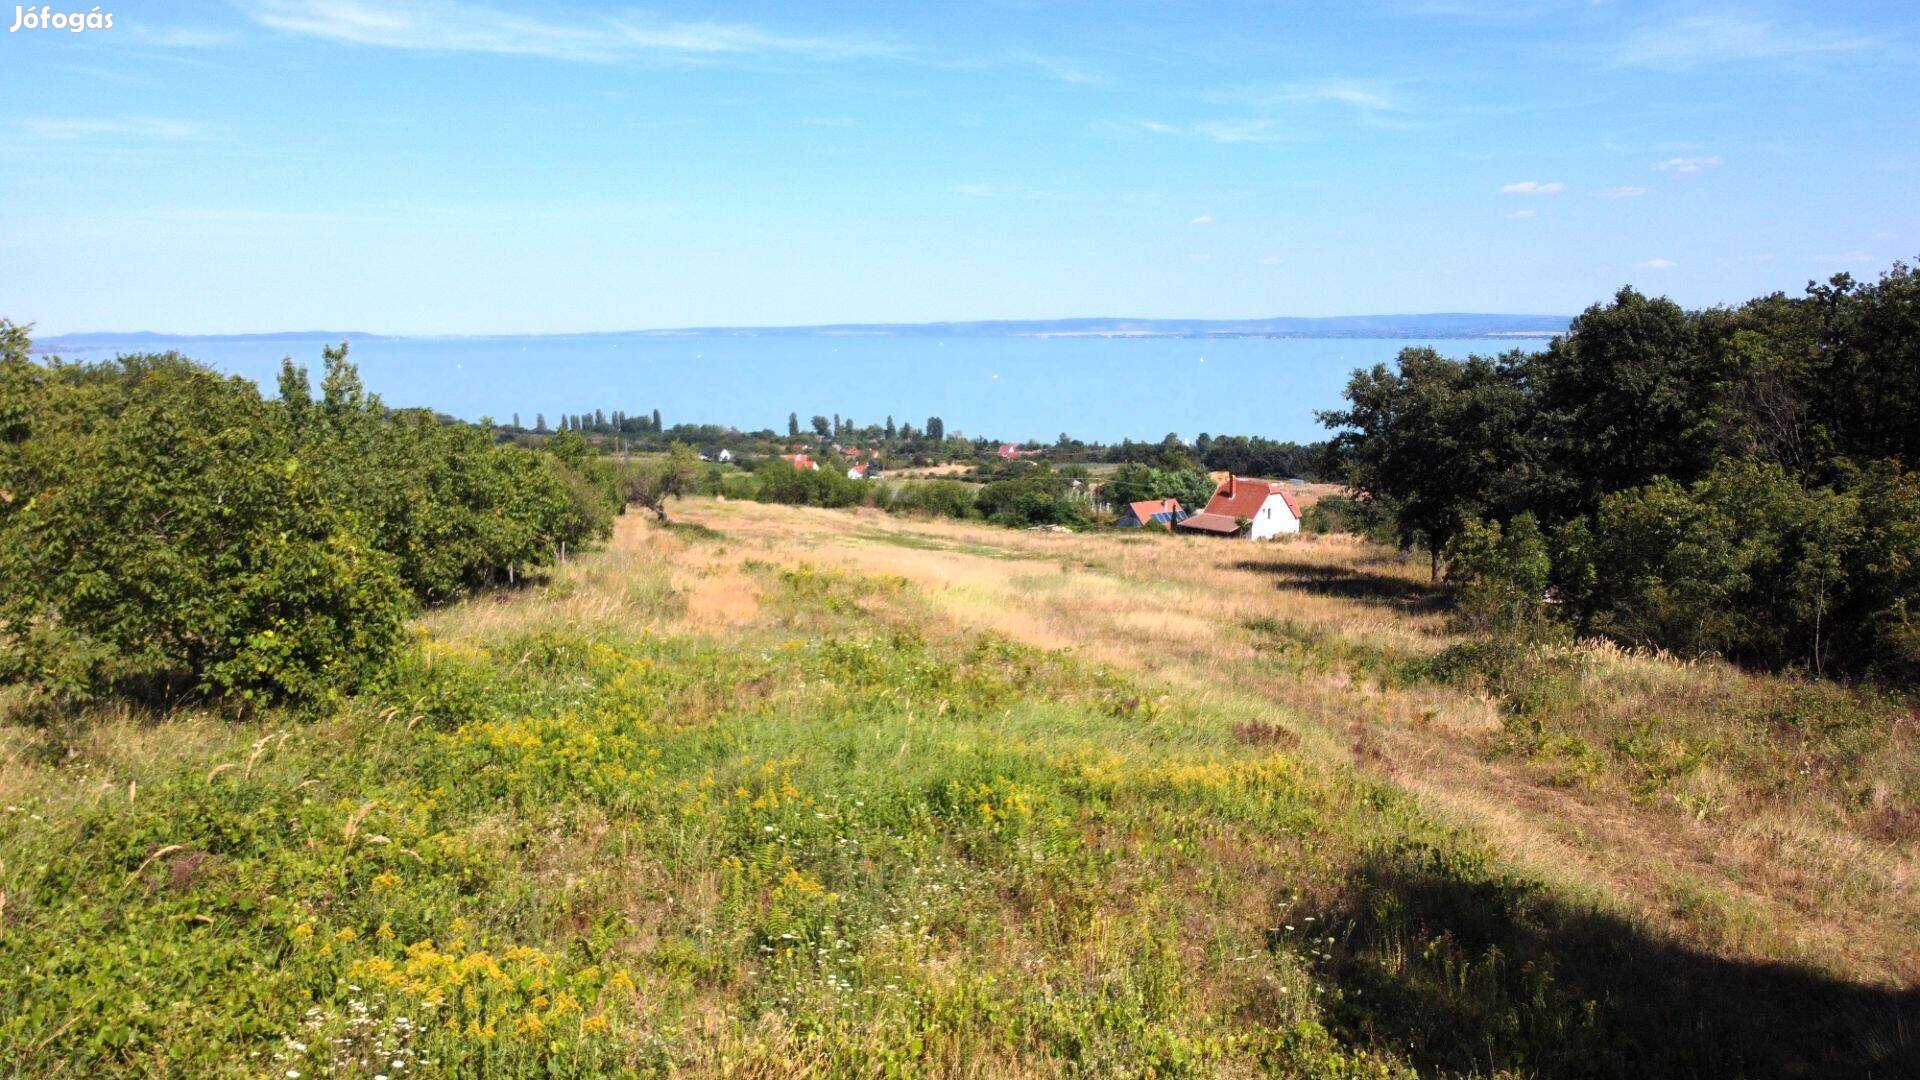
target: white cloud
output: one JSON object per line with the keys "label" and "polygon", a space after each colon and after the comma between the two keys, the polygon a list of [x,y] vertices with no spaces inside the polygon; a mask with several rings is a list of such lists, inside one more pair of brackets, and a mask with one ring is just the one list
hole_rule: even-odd
{"label": "white cloud", "polygon": [[1270,92],[1242,95],[1236,100],[1256,106],[1273,106],[1293,104],[1331,104],[1345,106],[1367,112],[1397,112],[1402,110],[1402,105],[1378,84],[1353,79],[1328,79],[1291,83]]}
{"label": "white cloud", "polygon": [[1270,266],[1280,265],[1284,262],[1280,256],[1263,256],[1256,260],[1259,265]]}
{"label": "white cloud", "polygon": [[1676,262],[1663,258],[1653,258],[1641,262],[1637,264],[1640,268],[1659,270],[1670,269],[1678,266]]}
{"label": "white cloud", "polygon": [[417,50],[536,56],[569,61],[610,62],[652,55],[690,59],[753,54],[779,54],[820,59],[902,56],[902,49],[877,41],[848,37],[780,35],[745,23],[666,21],[637,16],[565,18],[517,14],[459,0],[250,0],[243,5],[248,16],[260,25],[290,33],[345,43]]}
{"label": "white cloud", "polygon": [[1538,211],[1529,209],[1513,210],[1508,216],[1515,218],[1534,218],[1538,216]]}
{"label": "white cloud", "polygon": [[42,118],[23,121],[21,125],[32,135],[48,140],[67,141],[102,139],[177,141],[200,137],[205,132],[201,126],[189,121],[150,117],[121,117],[117,118]]}
{"label": "white cloud", "polygon": [[1190,224],[1198,226],[1211,224],[1215,221],[1211,215],[1203,214],[1190,221]]}
{"label": "white cloud", "polygon": [[1886,46],[1886,39],[1825,29],[1811,24],[1787,25],[1772,19],[1744,12],[1720,11],[1643,25],[1613,46],[1611,62],[1619,66],[1639,66],[1671,71],[1684,71],[1711,64],[1800,60],[1866,51]]}
{"label": "white cloud", "polygon": [[1717,155],[1704,155],[1702,156],[1677,156],[1655,164],[1654,168],[1659,171],[1675,173],[1681,175],[1696,175],[1708,168],[1716,167],[1722,164],[1722,158]]}
{"label": "white cloud", "polygon": [[1605,189],[1596,193],[1596,197],[1613,200],[1640,197],[1649,193],[1649,188],[1642,186],[1618,186]]}
{"label": "white cloud", "polygon": [[1816,256],[1816,261],[1822,265],[1839,266],[1848,266],[1872,263],[1876,261],[1873,253],[1863,250],[1854,250],[1843,252]]}
{"label": "white cloud", "polygon": [[235,31],[184,27],[150,27],[136,24],[130,28],[134,36],[151,45],[169,48],[203,48],[229,44],[238,40],[239,35]]}
{"label": "white cloud", "polygon": [[1566,190],[1566,184],[1559,182],[1541,182],[1530,180],[1502,185],[1500,191],[1507,194],[1538,195],[1549,195],[1561,193]]}
{"label": "white cloud", "polygon": [[1203,121],[1184,126],[1153,120],[1139,121],[1139,127],[1154,134],[1192,137],[1225,144],[1242,143],[1267,143],[1283,141],[1289,136],[1276,129],[1275,120],[1253,118],[1249,119]]}

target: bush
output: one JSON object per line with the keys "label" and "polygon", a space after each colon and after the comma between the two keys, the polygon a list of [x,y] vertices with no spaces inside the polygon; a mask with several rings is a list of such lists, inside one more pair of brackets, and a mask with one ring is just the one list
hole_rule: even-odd
{"label": "bush", "polygon": [[1446,548],[1447,579],[1460,587],[1457,616],[1471,630],[1532,638],[1542,637],[1550,626],[1545,602],[1552,566],[1545,540],[1533,515],[1524,513],[1508,523],[1468,521]]}
{"label": "bush", "polygon": [[798,469],[785,460],[775,458],[764,463],[757,472],[758,498],[763,501],[787,504],[840,508],[862,504],[869,495],[867,482],[849,478],[842,473],[829,468],[813,469]]}
{"label": "bush", "polygon": [[964,519],[979,516],[976,500],[978,490],[975,486],[952,480],[934,480],[922,482],[883,485],[875,490],[875,505],[892,513],[903,514],[923,514],[931,516]]}
{"label": "bush", "polygon": [[0,596],[0,680],[25,682],[62,697],[82,699],[114,691],[151,699],[197,694],[254,703],[322,700],[360,684],[382,664],[398,639],[411,604],[390,556],[373,548],[327,498],[327,484],[301,461],[283,418],[248,382],[222,377],[175,354],[129,357],[93,366],[55,365],[9,387],[14,406],[27,401],[32,427],[1,450],[0,488],[8,492],[0,522],[0,577],[10,584]]}

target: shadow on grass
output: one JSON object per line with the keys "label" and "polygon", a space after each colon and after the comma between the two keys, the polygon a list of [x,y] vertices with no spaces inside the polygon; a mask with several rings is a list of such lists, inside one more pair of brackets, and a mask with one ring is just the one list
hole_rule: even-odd
{"label": "shadow on grass", "polygon": [[1531,883],[1489,872],[1475,860],[1426,851],[1376,859],[1356,873],[1341,902],[1322,910],[1321,923],[1335,939],[1325,974],[1345,992],[1334,1015],[1343,1038],[1408,1055],[1424,1074],[1509,1073],[1547,1077],[1920,1077],[1920,988],[1897,990],[1851,983],[1796,966],[1732,961],[1654,937],[1618,917],[1561,902]]}
{"label": "shadow on grass", "polygon": [[1282,560],[1244,560],[1234,563],[1232,568],[1272,576],[1280,589],[1359,601],[1400,611],[1417,613],[1440,610],[1449,602],[1447,592],[1432,586],[1409,582],[1402,578],[1361,569]]}

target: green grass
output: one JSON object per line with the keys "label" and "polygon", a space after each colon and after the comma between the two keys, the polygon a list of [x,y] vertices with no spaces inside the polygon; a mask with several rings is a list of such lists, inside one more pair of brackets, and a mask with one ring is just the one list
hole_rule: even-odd
{"label": "green grass", "polygon": [[[0,846],[0,1070],[19,1075],[597,1075],[682,1070],[770,1075],[1280,1075],[1772,1073],[1780,1064],[1886,1065],[1911,1048],[1880,1036],[1902,1005],[1794,972],[1750,972],[1650,938],[1621,919],[1506,872],[1485,843],[1428,819],[1408,797],[1344,768],[1301,759],[1267,712],[1189,704],[1063,654],[939,627],[900,578],[758,565],[767,618],[727,640],[598,621],[533,630],[538,618],[476,635],[445,619],[385,688],[318,722],[92,714],[44,728],[7,727]],[[1337,647],[1276,626],[1260,626],[1296,661]],[[567,570],[523,603],[561,604],[579,587]]]}

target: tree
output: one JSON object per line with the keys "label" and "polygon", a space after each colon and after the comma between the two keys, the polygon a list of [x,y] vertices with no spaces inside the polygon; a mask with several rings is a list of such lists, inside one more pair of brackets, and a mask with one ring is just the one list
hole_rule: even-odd
{"label": "tree", "polygon": [[1190,468],[1158,468],[1139,463],[1123,464],[1101,487],[1100,494],[1103,500],[1115,508],[1136,502],[1171,498],[1179,500],[1182,507],[1196,512],[1211,499],[1216,486],[1206,473]]}
{"label": "tree", "polygon": [[894,419],[892,415],[888,415],[885,422],[884,429],[884,436],[887,441],[891,442],[895,440],[897,433]]}
{"label": "tree", "polygon": [[156,700],[205,695],[255,704],[322,701],[349,690],[374,674],[401,638],[410,604],[389,556],[372,548],[328,496],[323,478],[298,463],[283,410],[261,399],[255,386],[169,354],[123,357],[103,364],[60,366],[34,388],[36,427],[17,446],[18,459],[4,477],[18,506],[0,524],[0,665],[0,681],[25,681],[62,697],[83,699],[113,692]]}
{"label": "tree", "polygon": [[1533,407],[1534,432],[1544,450],[1535,503],[1548,521],[1558,521],[1591,508],[1605,493],[1627,490],[1662,475],[1687,483],[1704,475],[1713,466],[1716,437],[1714,400],[1725,373],[1714,350],[1707,348],[1700,321],[1666,298],[1651,299],[1624,287],[1609,305],[1594,305],[1575,320],[1568,332],[1521,366],[1537,401]]}
{"label": "tree", "polygon": [[537,413],[535,429],[536,433],[545,434],[549,432],[548,426],[544,413]]}
{"label": "tree", "polygon": [[938,444],[944,442],[945,436],[944,422],[939,416],[933,416],[928,418],[925,430],[929,441]]}
{"label": "tree", "polygon": [[789,412],[788,433],[790,438],[797,438],[800,433],[799,420],[796,412]]}
{"label": "tree", "polygon": [[664,431],[662,419],[660,410],[656,408],[651,411],[651,426],[653,433],[660,434]]}
{"label": "tree", "polygon": [[829,418],[823,415],[815,414],[811,420],[811,426],[818,437],[823,440],[829,438],[832,430]]}
{"label": "tree", "polygon": [[642,506],[654,512],[658,520],[664,522],[668,520],[666,505],[669,498],[686,496],[693,491],[698,480],[700,465],[698,453],[686,443],[675,442],[664,457],[636,463],[625,476],[625,496],[628,502]]}
{"label": "tree", "polygon": [[1535,454],[1525,435],[1528,418],[1523,359],[1514,353],[1499,360],[1474,357],[1464,361],[1447,360],[1428,347],[1402,349],[1394,372],[1381,365],[1354,374],[1347,388],[1348,410],[1320,412],[1321,422],[1340,431],[1334,441],[1349,461],[1348,482],[1369,498],[1386,501],[1396,515],[1403,538],[1420,541],[1430,553],[1432,578],[1438,581],[1442,552],[1467,519],[1478,517],[1504,518],[1519,506]]}
{"label": "tree", "polygon": [[297,427],[304,423],[311,412],[313,405],[308,372],[304,366],[297,365],[289,358],[284,358],[278,381],[278,398],[291,423]]}

